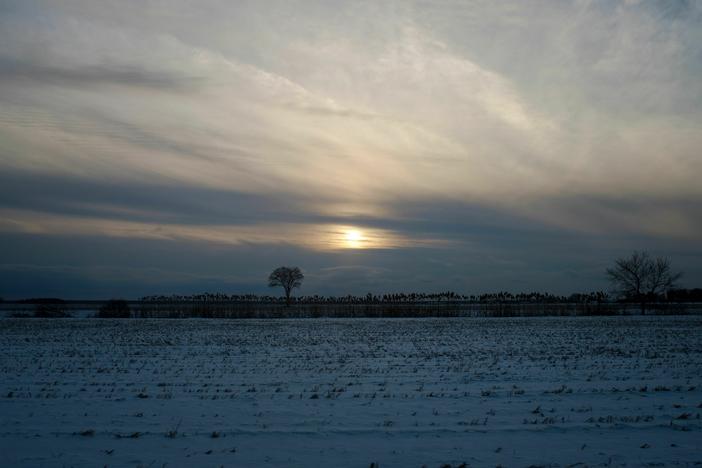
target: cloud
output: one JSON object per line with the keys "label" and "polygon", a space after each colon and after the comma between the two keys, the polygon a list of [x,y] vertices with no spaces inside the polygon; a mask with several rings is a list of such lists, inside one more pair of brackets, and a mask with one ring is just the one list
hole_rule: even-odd
{"label": "cloud", "polygon": [[177,80],[172,76],[149,73],[139,69],[129,67],[115,68],[107,66],[95,65],[85,66],[81,68],[64,68],[45,66],[38,64],[5,60],[0,63],[1,70],[0,80],[16,84],[25,84],[30,81],[42,85],[50,85],[64,87],[79,87],[108,85],[142,87],[158,90],[176,90],[195,86],[198,80],[194,78]]}
{"label": "cloud", "polygon": [[[336,224],[285,222],[277,221],[271,222],[216,224],[180,224],[172,222],[136,221],[132,219],[110,219],[143,216],[148,213],[107,207],[98,205],[102,216],[85,216],[55,215],[34,211],[0,210],[0,232],[12,232],[30,234],[57,235],[96,236],[132,239],[145,239],[163,241],[187,241],[235,246],[244,244],[265,246],[272,244],[293,245],[312,250],[369,249],[387,249],[446,246],[450,243],[444,239],[429,238],[385,229],[368,227],[361,229],[357,226]],[[353,238],[348,237],[351,232],[358,234]]]}
{"label": "cloud", "polygon": [[[440,2],[240,2],[209,1],[163,9],[159,2],[122,2],[118,7],[74,0],[63,2],[4,2],[0,17],[0,202],[5,218],[0,229],[13,234],[35,232],[44,236],[118,236],[126,242],[155,238],[176,245],[189,242],[253,248],[262,258],[269,245],[320,253],[335,250],[346,229],[362,229],[373,242],[379,262],[385,250],[407,251],[409,257],[435,259],[434,267],[445,263],[458,283],[476,280],[443,256],[447,246],[478,259],[482,248],[496,264],[514,266],[515,246],[549,248],[538,240],[595,239],[599,249],[621,247],[620,238],[640,239],[644,248],[683,242],[693,256],[702,228],[699,224],[702,118],[701,8],[695,2]],[[389,267],[372,262],[363,264],[375,272]],[[360,267],[331,262],[327,268]]]}

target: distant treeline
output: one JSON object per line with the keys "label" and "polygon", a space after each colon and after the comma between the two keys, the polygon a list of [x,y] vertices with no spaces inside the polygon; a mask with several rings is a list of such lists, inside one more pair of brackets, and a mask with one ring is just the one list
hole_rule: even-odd
{"label": "distant treeline", "polygon": [[27,299],[23,299],[16,301],[17,303],[32,304],[63,304],[67,302],[63,299],[57,298],[29,298]]}
{"label": "distant treeline", "polygon": [[356,317],[504,317],[535,316],[577,316],[663,314],[702,314],[702,288],[671,290],[667,295],[645,304],[645,308],[635,301],[615,300],[604,292],[596,292],[563,296],[535,292],[515,294],[505,292],[466,296],[451,292],[433,293],[404,293],[377,295],[335,297],[331,296],[302,296],[294,298],[291,305],[287,306],[284,298],[254,294],[238,295],[211,293],[192,295],[148,296],[135,301],[115,299],[107,301],[69,301],[56,298],[35,298],[3,303],[2,307],[10,317],[68,318],[77,313],[84,317],[121,318],[273,318]]}
{"label": "distant treeline", "polygon": [[667,296],[667,300],[671,302],[702,302],[702,288],[696,288],[692,289],[674,289],[668,292]]}
{"label": "distant treeline", "polygon": [[[574,303],[601,303],[610,301],[608,294],[602,291],[586,293],[579,293],[566,296],[560,296],[547,293],[534,292],[513,294],[508,292],[489,293],[477,295],[462,295],[451,291],[435,293],[396,293],[376,295],[370,293],[363,296],[348,295],[341,296],[304,295],[291,298],[291,302],[297,304],[376,304],[458,302],[481,304],[504,303],[531,303],[535,304]],[[249,294],[239,295],[230,295],[219,293],[204,293],[193,295],[157,295],[141,297],[141,302],[150,303],[230,303],[234,302],[255,303],[284,303],[286,298],[274,296]]]}
{"label": "distant treeline", "polygon": [[[451,291],[435,293],[396,293],[376,295],[370,293],[363,296],[348,295],[342,296],[305,295],[291,298],[292,303],[299,304],[386,304],[409,303],[444,302],[461,302],[475,304],[558,304],[562,303],[583,304],[599,304],[613,302],[628,302],[620,300],[616,300],[607,293],[602,291],[583,293],[576,293],[566,296],[539,292],[519,293],[501,292],[476,295],[462,295]],[[253,303],[282,303],[286,301],[284,297],[251,294],[231,295],[220,293],[205,293],[193,295],[155,295],[142,297],[140,302],[153,303],[230,303],[234,302]],[[693,289],[677,289],[669,291],[666,297],[658,298],[658,302],[702,302],[702,287]]]}

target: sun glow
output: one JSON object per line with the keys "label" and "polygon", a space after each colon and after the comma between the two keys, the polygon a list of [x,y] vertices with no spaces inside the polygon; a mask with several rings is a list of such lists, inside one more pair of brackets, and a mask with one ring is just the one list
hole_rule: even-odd
{"label": "sun glow", "polygon": [[355,229],[351,229],[346,231],[344,236],[347,248],[362,248],[362,244],[364,240],[364,237],[361,231]]}
{"label": "sun glow", "polygon": [[358,242],[362,239],[362,235],[360,231],[356,230],[351,230],[346,233],[346,237],[347,241],[352,242]]}

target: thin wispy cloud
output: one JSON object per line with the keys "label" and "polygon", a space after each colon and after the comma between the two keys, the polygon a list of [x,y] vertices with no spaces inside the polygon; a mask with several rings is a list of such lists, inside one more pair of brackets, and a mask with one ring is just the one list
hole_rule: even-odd
{"label": "thin wispy cloud", "polygon": [[[621,247],[621,238],[652,249],[676,243],[688,246],[675,253],[680,261],[694,264],[702,234],[699,222],[702,128],[702,9],[695,2],[440,2],[276,2],[204,2],[166,6],[158,2],[121,2],[119,6],[80,1],[55,2],[5,2],[0,7],[0,152],[2,231],[9,236],[120,238],[123,242],[159,239],[174,246],[189,242],[248,246],[268,268],[267,245],[288,245],[311,252],[339,250],[349,232],[360,231],[366,240],[354,246],[386,252],[364,258],[328,257],[314,268],[385,271],[391,263],[387,252],[417,258],[416,278],[431,249],[451,249],[476,261],[474,268],[487,268],[476,252],[490,251],[496,266],[519,254],[522,236],[555,236],[567,244],[575,237],[598,244],[603,258]],[[473,290],[470,263],[441,268],[438,262],[429,267],[433,273],[463,278],[452,286]]]}

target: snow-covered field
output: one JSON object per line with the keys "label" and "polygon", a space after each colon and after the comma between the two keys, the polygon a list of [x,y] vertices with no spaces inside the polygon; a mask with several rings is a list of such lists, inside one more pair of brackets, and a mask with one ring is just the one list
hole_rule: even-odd
{"label": "snow-covered field", "polygon": [[368,467],[373,461],[381,467],[497,466],[702,465],[702,317],[609,317],[605,318],[439,319],[196,320],[0,319],[0,466],[101,466]]}

